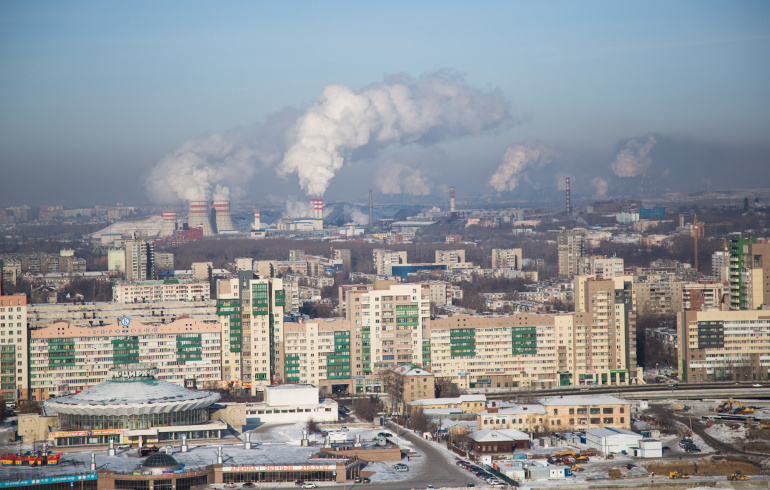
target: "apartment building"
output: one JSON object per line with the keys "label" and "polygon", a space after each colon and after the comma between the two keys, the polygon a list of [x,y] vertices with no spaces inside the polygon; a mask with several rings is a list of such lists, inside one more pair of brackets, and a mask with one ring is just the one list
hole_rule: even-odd
{"label": "apartment building", "polygon": [[618,277],[608,280],[600,280],[587,276],[575,276],[574,281],[574,293],[575,303],[574,326],[570,337],[565,338],[575,351],[574,363],[570,370],[578,377],[576,384],[627,384],[643,378],[637,368],[636,353],[636,315],[632,277]]}
{"label": "apartment building", "polygon": [[29,331],[29,383],[31,400],[38,401],[84,390],[108,379],[110,369],[123,365],[154,364],[159,370],[158,379],[163,379],[184,386],[193,382],[201,387],[218,387],[222,378],[221,369],[222,348],[220,328],[218,324],[199,322],[190,318],[183,318],[164,325],[146,325],[126,316],[103,326],[86,327],[72,325],[67,322],[62,322]]}
{"label": "apartment building", "polygon": [[391,370],[393,376],[397,376],[400,380],[400,384],[402,387],[402,401],[407,404],[416,400],[431,399],[435,397],[435,377],[432,373],[411,364],[403,364]]}
{"label": "apartment building", "polygon": [[572,230],[565,230],[559,233],[557,240],[558,254],[558,272],[559,276],[571,278],[575,275],[580,273],[580,259],[584,256],[585,248],[585,230],[581,229],[574,229]]}
{"label": "apartment building", "polygon": [[0,295],[0,395],[3,400],[12,401],[28,399],[28,371],[29,367],[27,358],[28,346],[27,323],[27,300],[25,294]]}
{"label": "apartment building", "polygon": [[220,318],[223,335],[223,380],[248,389],[254,394],[270,384],[282,383],[285,378],[283,348],[283,325],[286,302],[286,293],[281,279],[258,279],[251,271],[239,271],[237,278],[218,280],[217,285],[217,314]]}
{"label": "apartment building", "polygon": [[435,263],[440,264],[461,264],[466,262],[465,257],[465,249],[459,249],[455,250],[435,250]]}
{"label": "apartment building", "polygon": [[134,239],[125,242],[125,277],[127,281],[138,281],[151,280],[157,278],[157,271],[155,261],[155,247],[153,242],[134,237]]}
{"label": "apartment building", "polygon": [[188,317],[200,322],[219,324],[219,318],[216,313],[216,300],[207,300],[201,301],[176,301],[137,303],[91,303],[85,304],[59,303],[55,304],[43,303],[29,304],[27,317],[30,328],[38,328],[48,326],[59,321],[65,321],[74,326],[102,326],[112,323],[115,318],[128,317],[145,324],[152,325],[159,325],[172,322],[179,318]]}
{"label": "apartment building", "polygon": [[407,264],[407,251],[396,251],[384,249],[373,249],[373,264],[376,275],[392,276],[392,266],[394,265]]}
{"label": "apartment building", "polygon": [[348,320],[317,320],[306,322],[284,322],[283,355],[283,364],[285,368],[285,383],[312,384],[319,387],[322,393],[331,393],[343,391],[351,392],[351,384],[354,375],[361,372],[361,353],[360,338],[356,347]]}
{"label": "apartment building", "polygon": [[729,273],[730,295],[730,310],[749,310],[758,309],[765,305],[770,304],[770,243],[759,243],[755,237],[738,237],[731,239],[729,245]]}
{"label": "apartment building", "polygon": [[707,310],[705,311],[685,311],[678,314],[677,331],[678,352],[681,380],[688,382],[741,381],[765,381],[770,379],[770,310],[735,310],[731,311]]}
{"label": "apartment building", "polygon": [[508,269],[521,270],[522,266],[522,248],[516,248],[512,249],[492,249],[492,269]]}
{"label": "apartment building", "polygon": [[146,303],[189,301],[202,301],[210,298],[210,284],[205,281],[181,280],[173,280],[161,281],[152,281],[120,282],[113,285],[113,303]]}
{"label": "apartment building", "polygon": [[346,312],[347,318],[358,333],[360,328],[362,347],[362,375],[370,375],[395,364],[408,363],[423,365],[423,343],[430,320],[430,299],[423,291],[419,284],[399,284],[380,289],[348,293]]}
{"label": "apartment building", "polygon": [[616,277],[622,277],[624,274],[624,262],[622,258],[601,256],[580,257],[580,274],[584,275],[597,277],[601,279],[610,279]]}

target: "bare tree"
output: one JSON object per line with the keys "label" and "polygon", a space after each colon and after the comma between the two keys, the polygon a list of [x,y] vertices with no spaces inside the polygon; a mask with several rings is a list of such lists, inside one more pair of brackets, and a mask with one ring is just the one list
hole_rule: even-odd
{"label": "bare tree", "polygon": [[412,430],[424,432],[428,430],[430,425],[428,418],[425,414],[421,408],[412,412],[411,416],[409,420],[410,424],[409,425]]}
{"label": "bare tree", "polygon": [[353,404],[353,410],[359,418],[366,420],[370,422],[373,421],[376,414],[382,411],[382,402],[377,396],[371,396],[368,398],[356,398]]}
{"label": "bare tree", "polygon": [[380,376],[382,380],[384,389],[388,394],[390,401],[390,412],[399,412],[403,411],[404,389],[404,381],[403,376],[390,369],[386,368],[380,371]]}
{"label": "bare tree", "polygon": [[435,396],[438,398],[454,398],[460,396],[460,390],[457,385],[453,383],[449,377],[441,377],[435,379]]}

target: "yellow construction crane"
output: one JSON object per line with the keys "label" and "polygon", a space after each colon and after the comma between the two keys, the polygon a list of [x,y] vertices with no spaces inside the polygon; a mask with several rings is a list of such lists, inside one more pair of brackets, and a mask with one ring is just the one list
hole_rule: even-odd
{"label": "yellow construction crane", "polygon": [[698,240],[700,232],[700,228],[720,226],[729,226],[733,224],[729,222],[705,223],[697,221],[697,213],[695,213],[692,227],[692,231],[694,240],[694,269],[698,272]]}

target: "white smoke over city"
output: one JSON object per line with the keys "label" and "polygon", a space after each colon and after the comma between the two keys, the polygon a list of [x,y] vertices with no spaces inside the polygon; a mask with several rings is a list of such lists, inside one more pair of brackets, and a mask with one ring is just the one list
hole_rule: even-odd
{"label": "white smoke over city", "polygon": [[[508,103],[500,92],[479,90],[466,84],[461,76],[443,72],[423,76],[417,79],[406,77],[394,78],[357,91],[343,84],[328,85],[303,114],[289,109],[271,116],[264,124],[190,140],[155,165],[145,183],[148,194],[156,202],[164,204],[190,200],[236,197],[242,194],[258,172],[277,165],[279,175],[296,174],[303,190],[310,196],[322,196],[337,171],[350,161],[353,151],[366,148],[377,149],[390,145],[429,144],[452,138],[478,134],[499,125],[508,119]],[[407,192],[422,193],[423,187],[418,183]]]}
{"label": "white smoke over city", "polygon": [[514,190],[522,179],[528,182],[528,176],[525,170],[529,167],[536,168],[541,168],[554,160],[558,155],[557,151],[533,140],[527,140],[521,144],[509,147],[506,151],[503,157],[503,161],[489,180],[489,185],[499,192],[510,191]]}
{"label": "white smoke over city", "polygon": [[353,223],[357,225],[368,225],[368,215],[360,210],[352,206],[346,205],[344,207],[344,211],[350,218]]}
{"label": "white smoke over city", "polygon": [[638,141],[634,138],[628,142],[625,149],[621,150],[616,157],[615,161],[611,165],[612,171],[619,177],[633,177],[645,175],[651,163],[649,155],[650,152],[657,142],[654,135],[648,134],[645,141]]}
{"label": "white smoke over city", "polygon": [[375,180],[375,184],[382,194],[397,194],[426,195],[430,194],[431,188],[430,182],[428,178],[422,174],[421,170],[412,168],[404,164],[388,162],[379,166]]}
{"label": "white smoke over city", "polygon": [[305,218],[313,215],[313,208],[309,200],[297,200],[294,196],[290,196],[285,203],[285,210],[284,217],[289,218]]}
{"label": "white smoke over city", "polygon": [[327,86],[312,106],[299,118],[294,129],[292,141],[279,167],[280,175],[296,173],[301,187],[311,196],[322,196],[334,175],[348,162],[353,151],[367,146],[382,147],[394,144],[431,143],[449,138],[477,134],[498,125],[508,117],[508,103],[499,92],[478,90],[467,85],[460,76],[441,73],[424,76],[416,80],[409,78],[374,84],[360,91],[356,91],[342,84]]}
{"label": "white smoke over city", "polygon": [[264,125],[255,125],[186,141],[180,147],[157,163],[145,181],[145,187],[152,200],[161,204],[172,204],[181,201],[237,198],[245,192],[245,187],[260,169],[269,168],[279,161],[284,148],[284,135],[296,117],[290,110],[269,116]]}
{"label": "white smoke over city", "polygon": [[594,196],[597,198],[605,197],[607,194],[608,186],[608,182],[606,179],[599,177],[594,177],[591,181],[591,185],[595,188]]}

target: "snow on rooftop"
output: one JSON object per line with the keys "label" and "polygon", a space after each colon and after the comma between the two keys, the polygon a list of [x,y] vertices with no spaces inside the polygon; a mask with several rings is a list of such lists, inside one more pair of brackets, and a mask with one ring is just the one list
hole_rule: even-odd
{"label": "snow on rooftop", "polygon": [[479,412],[479,414],[526,414],[531,413],[540,414],[544,414],[546,411],[543,405],[537,404],[524,404],[520,405],[513,405],[502,408],[500,408],[495,412],[490,411],[489,409]]}
{"label": "snow on rooftop", "polygon": [[638,436],[641,440],[642,436],[637,433],[627,429],[616,428],[606,427],[601,428],[596,428],[587,430],[586,433],[594,436],[601,437],[607,437],[619,435],[629,435]]}
{"label": "snow on rooftop", "polygon": [[509,441],[518,440],[530,440],[530,436],[527,434],[521,431],[513,429],[484,429],[468,435],[471,439],[477,442]]}
{"label": "snow on rooftop", "polygon": [[432,398],[416,400],[409,402],[409,405],[419,406],[424,405],[443,405],[460,404],[464,402],[486,402],[486,395],[482,394],[471,394],[469,395],[464,395],[454,398]]}

